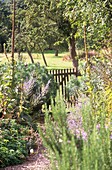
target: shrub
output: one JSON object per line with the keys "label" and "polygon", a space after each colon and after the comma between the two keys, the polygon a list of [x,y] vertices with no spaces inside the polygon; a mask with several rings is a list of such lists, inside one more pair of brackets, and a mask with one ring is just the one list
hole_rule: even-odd
{"label": "shrub", "polygon": [[[112,157],[111,148],[112,144],[111,135],[111,127],[109,126],[107,127],[105,123],[105,115],[103,112],[103,106],[101,110],[100,119],[94,116],[94,121],[91,117],[91,104],[88,100],[88,105],[86,102],[86,105],[82,105],[82,109],[80,111],[80,115],[79,117],[79,113],[74,113],[71,119],[67,119],[69,115],[66,114],[66,110],[64,105],[59,99],[54,107],[53,105],[52,108],[52,117],[47,114],[46,113],[45,126],[46,131],[45,135],[40,129],[40,133],[43,139],[44,144],[47,148],[49,153],[49,158],[51,159],[51,163],[52,165],[51,169],[56,170],[54,169],[61,170],[75,170],[79,169],[80,170],[84,170],[88,169],[91,170],[93,169],[98,170],[103,169],[103,170],[107,169],[111,169],[112,165],[111,161]],[[78,114],[78,119],[77,117]]]}
{"label": "shrub", "polygon": [[30,129],[28,127],[21,125],[17,123],[16,124],[16,120],[2,119],[0,123],[0,167],[6,167],[6,166],[18,164],[23,162],[24,160],[28,155],[30,147],[33,147],[30,145],[29,147],[29,140],[33,142],[34,142],[34,139],[32,135],[30,133],[29,135]]}
{"label": "shrub", "polygon": [[[85,71],[86,66],[84,61],[81,61],[81,63],[79,67],[82,75],[81,77],[71,77],[71,79],[67,86],[67,88],[69,95],[74,96],[75,96],[76,99],[79,99],[77,98],[84,95],[87,97],[91,98],[91,103],[93,108],[93,112],[96,114],[99,106],[99,109],[102,104],[102,102],[105,109],[106,109],[106,113],[108,116],[109,117],[112,111],[112,73],[111,69],[112,65],[111,58],[106,56],[107,55],[103,56],[102,55],[99,57],[95,57],[91,59],[90,60],[90,70],[89,76],[87,73],[86,75],[84,69]],[[108,109],[108,114],[107,112]]]}
{"label": "shrub", "polygon": [[67,88],[66,86],[67,90],[67,92],[69,96],[74,96],[77,101],[78,97],[80,97],[81,94],[84,93],[82,94],[87,94],[88,88],[86,84],[87,80],[87,78],[84,74],[83,76],[79,76],[77,77],[73,76],[72,75],[70,80],[67,84]]}
{"label": "shrub", "polygon": [[5,64],[0,66],[1,71],[0,76],[0,108],[1,116],[7,116],[18,117],[25,114],[25,116],[29,118],[28,114],[33,114],[35,109],[37,113],[38,113],[41,108],[42,104],[49,102],[51,96],[55,98],[56,92],[56,84],[53,80],[51,76],[48,74],[46,69],[38,64],[30,64],[26,65],[20,62],[15,64],[15,68],[14,77],[13,88],[12,85],[12,66],[9,64]]}

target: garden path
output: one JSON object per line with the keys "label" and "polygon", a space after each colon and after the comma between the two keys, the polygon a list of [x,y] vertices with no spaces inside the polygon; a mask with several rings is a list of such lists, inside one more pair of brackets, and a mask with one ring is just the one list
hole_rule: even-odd
{"label": "garden path", "polygon": [[50,162],[45,156],[43,152],[44,152],[45,149],[41,149],[43,150],[39,152],[41,153],[38,152],[37,155],[35,152],[35,154],[28,157],[27,159],[24,163],[20,165],[12,166],[0,169],[1,170],[49,170],[49,166]]}

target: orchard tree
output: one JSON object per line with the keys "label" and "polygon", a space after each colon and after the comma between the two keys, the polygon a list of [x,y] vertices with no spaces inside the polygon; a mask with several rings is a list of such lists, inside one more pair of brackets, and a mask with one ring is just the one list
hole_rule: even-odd
{"label": "orchard tree", "polygon": [[89,65],[88,58],[88,51],[91,49],[99,50],[99,51],[104,47],[109,48],[107,47],[111,47],[112,39],[112,20],[111,16],[112,12],[111,7],[112,7],[110,1],[108,0],[102,0],[104,1],[96,0],[91,1],[87,0],[77,0],[78,4],[77,3],[78,8],[75,8],[76,2],[77,1],[68,1],[70,0],[66,1],[66,16],[69,17],[69,20],[73,26],[74,26],[72,23],[76,17],[76,13],[78,17],[77,22],[77,32],[75,36],[76,37],[76,41],[83,40],[84,43],[83,44],[85,50],[85,54],[87,66]]}
{"label": "orchard tree", "polygon": [[42,55],[45,64],[47,67],[47,63],[44,54],[44,49],[48,47],[47,43],[45,39],[46,35],[46,31],[45,27],[42,26],[45,25],[45,21],[43,19],[43,15],[41,11],[40,2],[38,1],[34,3],[35,2],[31,1],[24,0],[24,2],[22,1],[21,0],[19,4],[18,2],[17,13],[17,18],[20,18],[16,21],[19,21],[17,25],[18,25],[17,33],[16,38],[16,46],[19,51],[19,52],[23,50],[28,52],[29,55],[33,63],[34,61],[31,53],[35,51],[40,51]]}
{"label": "orchard tree", "polygon": [[[106,41],[109,39],[111,39],[112,27],[112,17],[111,19],[112,11],[112,6],[110,2],[110,0],[102,0],[104,1],[96,0],[91,0],[93,1],[85,0],[77,0],[79,10],[77,11],[77,15],[80,16],[81,16],[79,21],[77,21],[78,29],[78,33],[77,37],[79,38],[83,38],[84,40],[84,27],[86,27],[86,30],[88,42],[88,47],[89,49],[93,48],[96,49],[101,48],[106,45],[105,41]],[[66,16],[68,16],[71,23],[71,25],[74,20],[76,15],[76,11],[75,4],[76,6],[76,1],[72,1],[66,0]]]}
{"label": "orchard tree", "polygon": [[[60,46],[60,41],[62,44],[64,40],[65,42],[65,38],[63,35],[61,31],[59,31],[59,27],[54,19],[50,18],[48,14],[47,16],[46,13],[47,10],[50,12],[49,14],[55,17],[55,13],[51,13],[48,9],[49,9],[49,5],[47,1],[41,2],[43,1],[25,0],[25,8],[26,8],[23,20],[21,30],[17,36],[18,47],[20,48],[22,46],[23,48],[25,44],[25,48],[30,55],[32,51],[40,51],[42,55],[45,64],[47,67],[47,62],[46,62],[44,54],[44,50],[47,48],[49,48],[49,45],[55,49],[57,53],[56,55],[58,55],[58,49]],[[19,43],[20,41],[21,43],[21,45],[20,46]],[[17,15],[20,16],[20,13]],[[21,11],[23,11],[22,8]]]}
{"label": "orchard tree", "polygon": [[[42,40],[46,41],[46,32],[48,35],[52,35],[51,32],[53,32],[53,26],[54,28],[60,37],[65,40],[68,41],[69,45],[70,54],[73,64],[73,65],[76,69],[76,74],[78,74],[78,61],[76,51],[76,38],[78,30],[78,27],[81,21],[81,17],[80,6],[78,3],[80,1],[75,1],[74,8],[75,8],[75,16],[73,20],[70,19],[68,14],[66,13],[69,11],[65,10],[68,8],[66,8],[68,4],[67,0],[62,1],[57,1],[53,0],[49,1],[50,0],[41,1],[27,0],[25,1],[28,7],[26,16],[28,16],[26,20],[28,24],[28,29],[31,28],[33,35],[32,37],[35,37],[36,43],[39,46],[38,40],[42,39],[41,40],[40,42],[42,43]],[[70,12],[71,13],[73,13],[74,11],[71,7]]]}
{"label": "orchard tree", "polygon": [[[33,49],[36,50],[40,51],[42,55],[45,64],[47,67],[47,62],[46,62],[44,54],[44,50],[50,47],[54,49],[55,49],[56,52],[55,55],[58,55],[58,50],[63,42],[64,40],[62,35],[59,31],[57,25],[55,21],[46,16],[46,12],[45,12],[49,7],[46,1],[42,1],[38,0],[39,1],[31,0],[25,0],[25,4],[27,5],[27,8],[25,16],[26,24],[24,25],[27,25],[28,31],[27,33],[30,35],[30,41],[33,45]],[[54,15],[53,12],[52,15]]]}
{"label": "orchard tree", "polygon": [[18,53],[18,59],[21,60],[22,60],[20,53],[24,51],[25,52],[27,52],[30,57],[32,63],[34,63],[34,61],[31,52],[32,54],[32,42],[30,38],[31,34],[29,31],[29,30],[26,23],[26,17],[27,5],[26,5],[24,0],[18,0],[16,3],[16,9],[14,10],[16,10],[15,14],[16,12],[15,19],[15,26],[16,24],[15,31],[15,49]]}
{"label": "orchard tree", "polygon": [[[85,11],[86,7],[86,1],[76,0],[75,1],[69,0],[62,0],[58,1],[52,0],[50,1],[46,0],[46,5],[44,8],[44,12],[46,16],[46,17],[55,22],[57,27],[58,27],[58,30],[66,41],[68,42],[69,46],[70,55],[72,59],[73,65],[76,69],[76,73],[78,74],[78,59],[76,51],[77,47],[80,42],[79,40],[81,40],[81,43],[83,43],[84,36],[83,38],[84,32],[83,34],[85,24],[84,23],[86,20],[88,23],[87,17]],[[44,3],[45,5],[45,2]]]}

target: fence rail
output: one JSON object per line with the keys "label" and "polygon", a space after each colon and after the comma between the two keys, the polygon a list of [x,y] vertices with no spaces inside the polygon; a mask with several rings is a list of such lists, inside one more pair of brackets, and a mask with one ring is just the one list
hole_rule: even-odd
{"label": "fence rail", "polygon": [[48,71],[49,74],[53,75],[54,80],[59,84],[59,93],[62,94],[63,97],[67,105],[67,107],[68,107],[75,104],[75,98],[74,96],[70,96],[68,93],[66,88],[67,82],[69,82],[71,75],[76,75],[76,71],[73,67],[73,69],[63,69],[49,70]]}

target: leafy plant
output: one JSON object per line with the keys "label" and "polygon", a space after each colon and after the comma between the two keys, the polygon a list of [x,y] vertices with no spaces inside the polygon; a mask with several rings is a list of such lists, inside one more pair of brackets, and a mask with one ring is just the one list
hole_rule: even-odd
{"label": "leafy plant", "polygon": [[[95,110],[99,110],[96,108],[99,107],[103,104],[105,109],[109,111],[108,112],[109,116],[112,111],[112,104],[111,100],[112,96],[111,90],[112,92],[112,78],[111,80],[112,74],[111,70],[112,64],[110,56],[101,54],[99,54],[99,56],[94,57],[90,59],[90,73],[89,77],[88,74],[85,74],[85,70],[84,72],[86,66],[84,61],[81,61],[80,67],[80,71],[82,75],[81,77],[71,77],[70,83],[69,81],[67,87],[67,88],[69,95],[74,96],[76,96],[75,97],[77,101],[78,97],[85,95],[87,97],[91,98],[91,103],[93,108],[93,112],[95,112]],[[108,106],[108,110],[107,108]],[[101,97],[102,96],[104,97]]]}
{"label": "leafy plant", "polygon": [[81,94],[82,93],[87,94],[87,92],[88,88],[86,84],[87,80],[87,78],[84,74],[83,76],[77,76],[79,77],[71,76],[71,77],[70,81],[68,83],[66,89],[67,87],[67,92],[69,96],[75,96],[75,99],[78,100],[78,98]]}
{"label": "leafy plant", "polygon": [[[28,127],[21,125],[16,122],[16,120],[2,119],[0,123],[0,167],[6,167],[6,166],[18,164],[23,162],[28,155],[29,153],[29,149],[33,147],[32,144],[35,140],[34,141],[34,137],[31,133],[30,135],[31,128],[30,130]],[[29,144],[30,141],[30,146]]]}
{"label": "leafy plant", "polygon": [[[34,113],[34,108],[36,108],[37,112],[39,112],[43,103],[49,102],[51,96],[55,98],[56,93],[56,89],[57,87],[55,82],[54,84],[52,77],[48,74],[46,69],[38,64],[31,64],[25,65],[24,63],[20,62],[15,64],[14,83],[13,89],[12,86],[12,69],[11,71],[12,66],[9,64],[5,64],[0,66],[1,71],[0,82],[0,108],[1,116],[6,117],[20,117],[20,115],[24,115],[25,114],[27,118],[31,120],[28,115]],[[40,107],[38,106],[40,103]]]}

